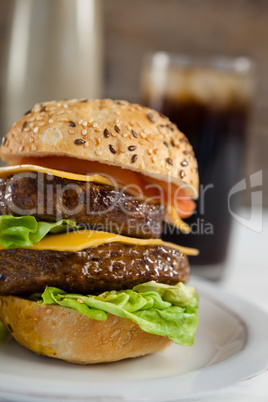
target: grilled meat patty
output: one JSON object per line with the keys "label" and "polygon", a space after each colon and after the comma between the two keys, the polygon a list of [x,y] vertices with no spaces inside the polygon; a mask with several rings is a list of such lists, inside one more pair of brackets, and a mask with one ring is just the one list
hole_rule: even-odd
{"label": "grilled meat patty", "polygon": [[178,250],[167,246],[132,246],[119,243],[109,243],[76,252],[64,252],[48,250],[17,249],[0,251],[0,295],[27,295],[44,290],[46,285],[61,288],[67,292],[84,293],[82,294],[97,293],[109,290],[131,289],[136,285],[152,280],[163,283],[172,285],[180,281],[185,282],[189,281],[189,267],[187,257]]}
{"label": "grilled meat patty", "polygon": [[0,215],[8,214],[16,216],[31,215],[39,220],[52,221],[57,221],[61,219],[72,219],[93,229],[117,233],[133,237],[148,238],[155,238],[160,237],[165,213],[165,205],[159,204],[142,202],[133,196],[107,185],[71,180],[41,173],[31,172],[26,172],[6,177],[0,178]]}

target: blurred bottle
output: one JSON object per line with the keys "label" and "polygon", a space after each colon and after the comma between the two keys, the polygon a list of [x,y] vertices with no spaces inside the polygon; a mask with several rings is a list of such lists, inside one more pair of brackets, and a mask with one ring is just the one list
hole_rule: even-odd
{"label": "blurred bottle", "polygon": [[71,98],[95,98],[101,96],[102,73],[102,59],[101,0],[14,0],[11,33],[9,42],[3,98],[3,128],[5,133],[9,128],[24,112],[32,107],[35,103],[49,100]]}

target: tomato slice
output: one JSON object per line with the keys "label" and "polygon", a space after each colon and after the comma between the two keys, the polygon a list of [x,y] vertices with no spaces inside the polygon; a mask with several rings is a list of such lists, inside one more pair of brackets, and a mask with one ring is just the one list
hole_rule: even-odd
{"label": "tomato slice", "polygon": [[187,193],[187,187],[183,188],[174,184],[155,179],[129,170],[114,166],[93,161],[80,160],[76,158],[55,156],[50,156],[48,157],[33,157],[23,158],[20,160],[20,164],[30,164],[81,174],[86,174],[93,173],[102,174],[127,192],[139,197],[148,199],[152,202],[158,202],[168,204],[174,206],[180,218],[185,218],[191,216],[195,208],[195,203],[189,196]]}

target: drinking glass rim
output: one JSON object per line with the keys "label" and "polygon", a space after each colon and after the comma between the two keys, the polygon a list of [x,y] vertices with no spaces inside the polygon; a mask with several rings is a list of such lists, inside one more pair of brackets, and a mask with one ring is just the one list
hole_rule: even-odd
{"label": "drinking glass rim", "polygon": [[158,51],[147,54],[144,58],[145,65],[150,63],[155,68],[164,69],[173,66],[188,70],[198,68],[210,68],[225,72],[234,72],[240,74],[245,74],[252,73],[255,69],[254,61],[248,56],[240,55],[242,56],[229,56],[213,53],[179,53],[163,51]]}

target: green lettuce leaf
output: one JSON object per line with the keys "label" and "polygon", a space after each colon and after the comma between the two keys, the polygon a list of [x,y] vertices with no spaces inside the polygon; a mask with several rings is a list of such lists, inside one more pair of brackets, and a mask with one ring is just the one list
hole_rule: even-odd
{"label": "green lettuce leaf", "polygon": [[36,220],[33,216],[14,217],[10,215],[4,215],[0,217],[0,244],[8,249],[12,249],[26,247],[31,246],[39,242],[43,238],[50,232],[55,233],[65,232],[69,228],[78,228],[77,224],[71,220],[61,220],[57,222],[40,222]]}
{"label": "green lettuce leaf", "polygon": [[138,324],[143,331],[167,337],[176,343],[182,345],[189,346],[193,344],[198,322],[198,297],[193,288],[180,283],[174,286],[164,285],[152,281],[145,284],[135,286],[132,290],[108,291],[98,295],[89,295],[69,294],[57,288],[51,287],[47,287],[42,295],[35,294],[31,298],[37,300],[40,305],[47,304],[52,304],[72,308],[92,319],[103,320],[107,320],[107,312],[120,317],[128,318]]}

